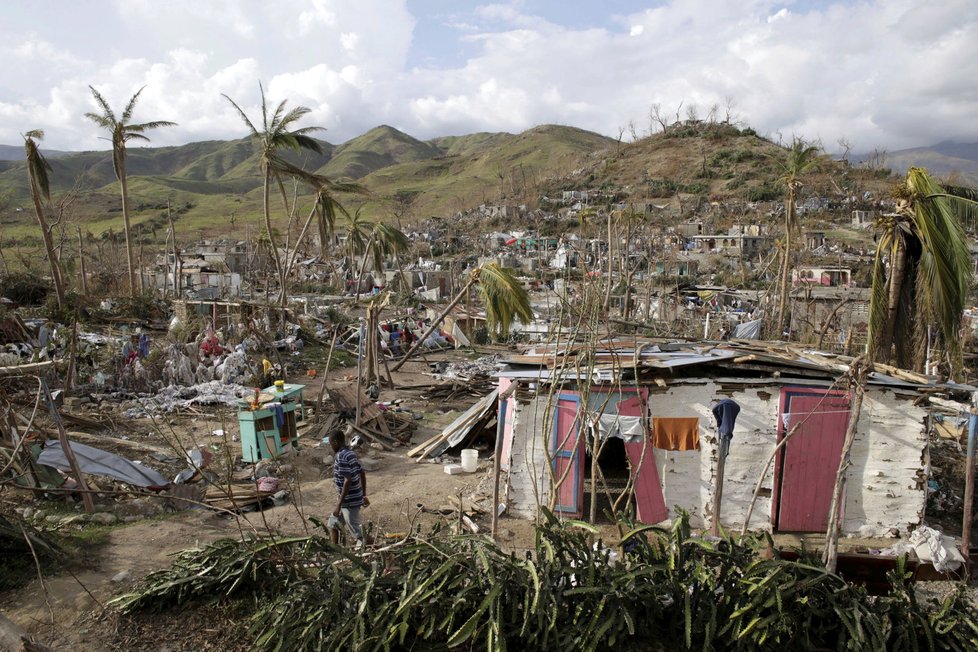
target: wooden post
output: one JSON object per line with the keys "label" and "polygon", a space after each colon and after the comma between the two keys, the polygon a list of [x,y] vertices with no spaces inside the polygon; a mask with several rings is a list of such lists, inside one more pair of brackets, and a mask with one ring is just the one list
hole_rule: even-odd
{"label": "wooden post", "polygon": [[364,336],[364,329],[362,325],[358,328],[357,365],[356,407],[355,418],[355,425],[359,428],[361,424],[361,411],[362,383],[363,379],[362,374],[362,363]]}
{"label": "wooden post", "polygon": [[78,234],[79,252],[80,275],[81,281],[81,290],[84,295],[88,295],[88,290],[84,255],[83,240],[80,227],[76,226],[77,236]]}
{"label": "wooden post", "polygon": [[494,451],[492,512],[491,533],[493,540],[497,539],[498,520],[500,513],[500,482],[503,441],[505,434],[505,414],[499,410],[499,406],[510,396],[514,394],[518,384],[515,380],[497,398],[497,434]]}
{"label": "wooden post", "polygon": [[850,465],[851,448],[855,438],[863,400],[867,378],[870,368],[863,357],[859,357],[850,366],[850,377],[851,388],[854,393],[849,421],[844,441],[829,513],[829,523],[826,535],[826,544],[823,557],[823,561],[827,570],[834,573],[837,565],[838,542],[841,526],[839,515],[848,469]]}
{"label": "wooden post", "polygon": [[972,407],[972,412],[969,418],[967,448],[965,486],[962,533],[961,552],[965,560],[966,568],[970,572],[970,555],[971,533],[973,521],[976,444],[976,437],[978,437],[978,410]]}
{"label": "wooden post", "polygon": [[91,513],[95,512],[93,502],[83,475],[80,471],[58,411],[55,405],[46,381],[41,377],[40,382],[48,409],[57,428],[60,443],[73,475],[77,481],[78,488],[81,492],[82,500],[86,512]]}
{"label": "wooden post", "polygon": [[69,349],[68,364],[65,382],[65,389],[69,391],[73,388],[74,381],[74,377],[76,370],[77,336],[78,315],[76,310],[74,322],[73,322],[71,338]]}
{"label": "wooden post", "polygon": [[327,358],[321,385],[316,404],[316,423],[322,423],[323,419],[322,403],[327,379],[336,342],[339,333],[334,324],[334,332]]}
{"label": "wooden post", "polygon": [[711,525],[711,536],[719,536],[720,517],[723,489],[725,462],[726,454],[729,444],[725,447],[722,437],[718,434],[719,452],[716,469],[716,477],[713,496],[713,509]]}

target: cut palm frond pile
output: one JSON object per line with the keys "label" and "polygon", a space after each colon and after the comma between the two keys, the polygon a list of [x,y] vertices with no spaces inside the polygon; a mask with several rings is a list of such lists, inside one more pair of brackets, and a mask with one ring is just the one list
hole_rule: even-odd
{"label": "cut palm frond pile", "polygon": [[123,611],[160,610],[218,600],[251,606],[250,630],[256,648],[282,650],[329,649],[370,650],[497,650],[501,649],[574,650],[724,649],[973,650],[978,646],[978,612],[958,589],[939,603],[920,603],[900,564],[890,579],[895,589],[888,595],[871,599],[864,590],[813,564],[757,557],[754,549],[727,539],[712,542],[692,536],[685,515],[669,530],[643,526],[626,535],[617,552],[594,542],[597,530],[581,522],[560,522],[548,515],[548,524],[538,529],[535,550],[523,556],[506,553],[485,537],[451,536],[437,531],[426,537],[411,536],[383,550],[355,555],[333,546],[323,537],[237,542],[223,541],[179,554],[172,568],[149,575],[137,590],[114,601]]}

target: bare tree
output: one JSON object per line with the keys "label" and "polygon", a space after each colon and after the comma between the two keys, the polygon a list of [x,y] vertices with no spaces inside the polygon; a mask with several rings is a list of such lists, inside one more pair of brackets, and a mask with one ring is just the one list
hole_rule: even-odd
{"label": "bare tree", "polygon": [[849,162],[848,159],[852,149],[852,143],[844,135],[837,140],[837,143],[840,149],[840,158],[847,163]]}

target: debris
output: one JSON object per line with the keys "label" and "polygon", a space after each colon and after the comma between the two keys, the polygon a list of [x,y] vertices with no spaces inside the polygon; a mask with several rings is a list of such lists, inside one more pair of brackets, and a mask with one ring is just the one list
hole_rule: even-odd
{"label": "debris", "polygon": [[[79,468],[82,473],[107,476],[138,487],[159,488],[166,487],[170,483],[160,474],[144,465],[138,464],[114,454],[81,444],[73,443],[71,447],[77,459]],[[38,458],[38,463],[65,471],[70,467],[59,440],[47,440]]]}
{"label": "debris", "polygon": [[109,512],[93,513],[89,519],[90,522],[102,525],[113,525],[118,521],[118,517],[114,514]]}
{"label": "debris", "polygon": [[116,583],[121,583],[126,582],[130,580],[132,576],[131,572],[127,570],[123,570],[116,574],[111,578],[111,582]]}
{"label": "debris", "polygon": [[459,464],[446,464],[443,468],[445,473],[451,475],[461,474],[464,473],[462,466]]}
{"label": "debris", "polygon": [[197,405],[215,405],[236,406],[240,400],[253,391],[240,385],[223,383],[219,381],[211,381],[189,386],[169,386],[162,389],[156,395],[137,399],[134,406],[124,411],[126,418],[136,418],[190,408]]}

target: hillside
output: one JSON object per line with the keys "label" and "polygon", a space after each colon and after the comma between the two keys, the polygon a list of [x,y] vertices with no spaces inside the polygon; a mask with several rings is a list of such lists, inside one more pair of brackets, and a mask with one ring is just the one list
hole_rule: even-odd
{"label": "hillside", "polygon": [[[381,216],[388,214],[385,198],[401,190],[421,193],[412,210],[414,218],[448,214],[481,202],[525,200],[533,196],[531,189],[546,178],[563,174],[581,165],[585,158],[612,145],[612,140],[596,134],[564,126],[541,126],[519,134],[474,134],[421,141],[388,126],[381,126],[337,146],[322,141],[323,155],[305,152],[289,157],[306,168],[336,178],[346,176],[361,180],[373,194],[364,209],[368,215]],[[173,147],[131,148],[128,161],[134,223],[158,228],[162,223],[160,213],[167,201],[183,207],[177,222],[181,233],[227,235],[231,223],[244,235],[240,225],[256,225],[260,214],[261,180],[255,148],[248,139],[229,141],[208,141]],[[52,160],[52,194],[55,201],[73,188],[79,193],[71,207],[71,219],[97,235],[118,226],[118,185],[113,173],[109,151],[70,153]],[[30,211],[15,209],[29,207],[24,161],[0,161],[0,192],[10,193],[13,205],[1,216],[5,241],[37,238]]]}
{"label": "hillside", "polygon": [[434,145],[420,141],[392,127],[382,125],[337,147],[331,160],[320,168],[318,172],[332,178],[348,177],[354,179],[360,179],[378,170],[398,164],[430,159],[441,155],[442,151]]}
{"label": "hillside", "polygon": [[[4,145],[0,144],[0,161],[18,161],[24,158],[25,153],[23,145]],[[70,152],[42,148],[41,150],[44,156],[48,158],[55,158],[69,154]]]}
{"label": "hillside", "polygon": [[[932,146],[900,150],[888,153],[883,164],[898,174],[902,174],[911,166],[923,166],[934,174],[951,178],[957,183],[978,187],[978,143],[958,143],[945,141]],[[868,157],[861,157],[862,161]]]}

